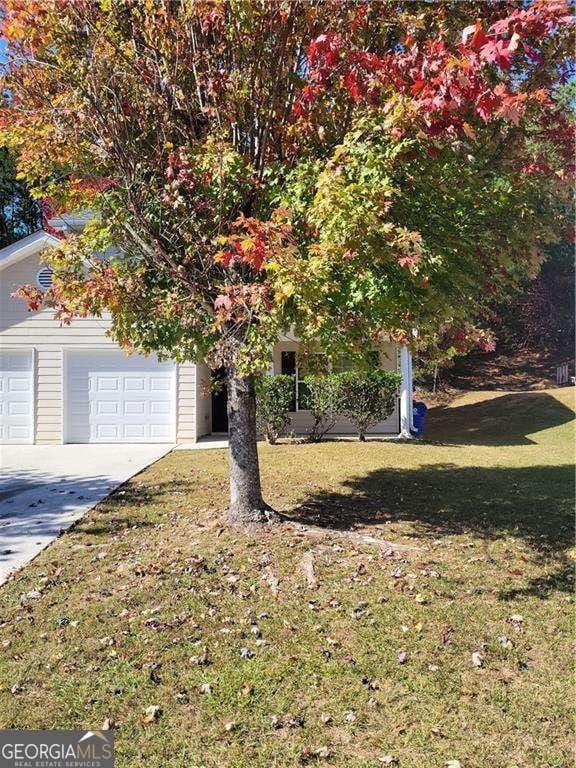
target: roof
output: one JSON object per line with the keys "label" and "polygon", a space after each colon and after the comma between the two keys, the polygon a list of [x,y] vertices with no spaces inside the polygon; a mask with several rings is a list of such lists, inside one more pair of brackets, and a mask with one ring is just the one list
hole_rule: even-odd
{"label": "roof", "polygon": [[58,245],[61,241],[57,238],[43,230],[39,230],[31,234],[0,250],[0,271],[12,264],[16,263],[25,258],[41,251],[48,247]]}

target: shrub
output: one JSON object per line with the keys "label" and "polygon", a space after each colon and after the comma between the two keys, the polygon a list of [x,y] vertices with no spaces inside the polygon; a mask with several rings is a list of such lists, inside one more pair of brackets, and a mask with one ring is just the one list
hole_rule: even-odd
{"label": "shrub", "polygon": [[290,375],[280,374],[272,376],[262,376],[256,379],[256,417],[258,430],[264,435],[268,443],[275,444],[279,436],[284,434],[289,423],[289,414],[293,400],[294,392],[294,377]]}
{"label": "shrub", "polygon": [[319,375],[312,375],[304,377],[304,382],[306,386],[306,406],[310,411],[313,421],[310,431],[307,436],[308,442],[318,442],[336,424],[338,413],[338,387],[337,374],[323,376]]}
{"label": "shrub", "polygon": [[353,423],[357,429],[359,440],[364,442],[367,430],[372,426],[390,415],[394,409],[396,392],[401,380],[400,373],[378,369],[365,373],[359,373],[351,371],[335,374],[331,378],[337,379],[335,399],[338,414],[343,416]]}

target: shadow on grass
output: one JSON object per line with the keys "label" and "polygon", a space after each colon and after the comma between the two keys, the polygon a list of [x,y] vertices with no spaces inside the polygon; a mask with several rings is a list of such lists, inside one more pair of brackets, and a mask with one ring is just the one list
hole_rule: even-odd
{"label": "shadow on grass", "polygon": [[129,480],[98,505],[98,515],[94,517],[86,517],[79,520],[74,527],[75,531],[88,535],[103,536],[119,533],[128,528],[143,528],[152,527],[158,523],[159,519],[158,515],[161,510],[158,506],[177,494],[190,494],[191,490],[190,483],[185,480],[176,480],[166,481],[153,485],[142,485]]}
{"label": "shadow on grass", "polygon": [[464,467],[448,464],[432,464],[413,469],[378,469],[362,477],[356,477],[343,482],[344,491],[340,493],[322,492],[308,498],[288,516],[292,519],[304,523],[342,530],[358,526],[406,521],[414,525],[415,535],[425,539],[467,533],[491,542],[509,536],[523,539],[545,560],[550,560],[559,572],[528,587],[536,594],[542,594],[549,588],[569,589],[571,567],[565,551],[573,545],[574,473],[572,466],[534,466],[518,468],[486,467]]}
{"label": "shadow on grass", "polygon": [[433,408],[429,413],[426,428],[426,443],[453,444],[509,446],[535,444],[528,435],[565,424],[574,420],[574,412],[549,394],[540,393],[519,393],[504,395],[476,403],[449,408]]}

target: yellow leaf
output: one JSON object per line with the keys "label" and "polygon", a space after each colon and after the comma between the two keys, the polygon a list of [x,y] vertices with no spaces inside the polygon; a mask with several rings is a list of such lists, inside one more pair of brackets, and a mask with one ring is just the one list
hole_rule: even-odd
{"label": "yellow leaf", "polygon": [[476,138],[476,133],[475,131],[469,123],[465,122],[463,124],[463,129],[465,133],[471,140],[475,140]]}

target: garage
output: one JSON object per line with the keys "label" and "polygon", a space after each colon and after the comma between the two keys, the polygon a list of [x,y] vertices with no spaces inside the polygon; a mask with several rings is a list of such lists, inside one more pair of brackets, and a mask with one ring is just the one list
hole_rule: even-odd
{"label": "garage", "polygon": [[64,416],[65,430],[64,441],[70,443],[161,443],[174,442],[176,434],[176,376],[175,365],[171,362],[159,362],[156,357],[128,356],[118,350],[66,351],[64,362],[65,375]]}
{"label": "garage", "polygon": [[32,443],[34,438],[34,380],[33,351],[3,350],[0,354],[0,444],[21,444]]}

